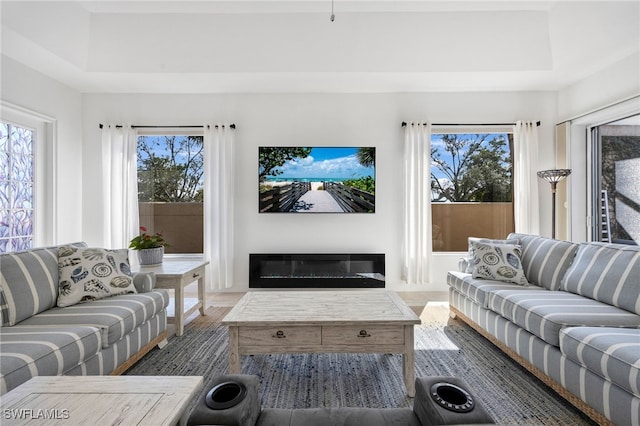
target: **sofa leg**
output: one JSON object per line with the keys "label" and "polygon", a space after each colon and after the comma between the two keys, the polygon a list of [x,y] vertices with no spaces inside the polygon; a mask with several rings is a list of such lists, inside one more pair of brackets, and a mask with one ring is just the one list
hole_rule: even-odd
{"label": "sofa leg", "polygon": [[168,343],[167,339],[165,337],[164,339],[159,342],[158,342],[157,346],[159,349],[163,349]]}
{"label": "sofa leg", "polygon": [[457,316],[456,312],[450,309],[449,313],[449,317],[452,319],[455,319]]}

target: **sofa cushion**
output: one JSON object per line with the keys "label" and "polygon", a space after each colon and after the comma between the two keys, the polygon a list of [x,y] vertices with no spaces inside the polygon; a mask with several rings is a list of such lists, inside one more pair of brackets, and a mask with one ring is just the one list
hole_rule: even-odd
{"label": "sofa cushion", "polygon": [[123,338],[127,334],[166,308],[169,301],[168,293],[161,289],[146,293],[121,295],[108,298],[62,308],[53,308],[23,321],[24,325],[67,325],[80,324],[100,328],[102,337],[102,347],[107,347]]}
{"label": "sofa cushion", "polygon": [[637,397],[640,397],[640,329],[589,327],[571,327],[563,329],[560,333],[560,348],[562,353],[571,360],[632,393]]}
{"label": "sofa cushion", "polygon": [[489,296],[489,309],[506,318],[552,345],[559,346],[559,333],[562,328],[572,326],[588,326],[627,327],[640,328],[640,316],[616,307],[574,294],[560,291],[505,290],[504,290],[495,290]]}
{"label": "sofa cushion", "polygon": [[612,305],[640,315],[640,247],[617,244],[595,243],[581,243],[576,258],[576,259],[562,281],[561,289]]}
{"label": "sofa cushion", "polygon": [[[7,318],[4,324],[12,326],[27,318],[55,306],[58,295],[58,246],[53,247],[37,248],[19,252],[0,253],[0,285],[7,306],[6,310]],[[69,244],[78,247],[87,247],[84,242]]]}
{"label": "sofa cushion", "polygon": [[20,324],[13,327],[5,327],[0,330],[0,344],[2,348],[0,355],[0,382],[2,393],[6,392],[35,376],[48,376],[61,375],[97,354],[101,348],[101,338],[99,328],[87,326],[66,326],[62,327],[42,326],[28,326]]}
{"label": "sofa cushion", "polygon": [[127,249],[79,248],[68,246],[61,246],[58,251],[59,281],[59,293],[57,305],[61,307],[71,306],[77,303],[101,299],[119,294],[136,293],[136,289],[132,280]]}
{"label": "sofa cushion", "polygon": [[520,258],[521,256],[521,246],[512,244],[488,243],[469,241],[473,250],[472,273],[473,278],[480,278],[489,279],[523,285],[527,285],[528,282],[523,270]]}
{"label": "sofa cushion", "polygon": [[558,290],[561,284],[561,280],[570,266],[575,256],[578,245],[573,243],[536,236],[523,234],[512,233],[507,237],[510,239],[515,238],[519,239],[522,247],[522,254],[521,258],[525,274],[530,283],[552,290]]}
{"label": "sofa cushion", "polygon": [[447,284],[466,297],[472,300],[484,308],[488,308],[488,296],[493,290],[508,289],[517,290],[522,289],[548,291],[541,287],[530,285],[522,286],[522,285],[486,279],[479,279],[473,278],[471,274],[454,271],[450,271],[447,276]]}

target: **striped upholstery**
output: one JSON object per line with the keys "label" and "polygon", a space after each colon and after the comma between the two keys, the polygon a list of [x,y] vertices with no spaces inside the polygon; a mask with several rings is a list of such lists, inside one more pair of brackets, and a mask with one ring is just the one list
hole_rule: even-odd
{"label": "striped upholstery", "polygon": [[140,351],[146,344],[155,338],[166,329],[167,321],[167,316],[166,311],[163,311],[128,334],[121,340],[115,343],[107,348],[103,348],[98,354],[88,359],[83,363],[66,372],[65,375],[106,375],[112,372],[133,355]]}
{"label": "striped upholstery", "polygon": [[150,271],[151,272],[141,272],[133,273],[132,279],[137,292],[140,293],[146,293],[152,291],[155,287],[156,280],[156,276],[154,272]]}
{"label": "striped upholstery", "polygon": [[562,278],[571,265],[578,247],[578,245],[573,243],[536,236],[523,234],[512,233],[507,237],[510,239],[518,238],[522,247],[522,255],[521,259],[525,275],[530,283],[552,290],[559,290]]}
{"label": "striped upholstery", "polygon": [[616,307],[570,293],[559,291],[497,290],[490,294],[488,308],[554,346],[560,346],[559,333],[563,327],[573,326],[640,327],[640,316],[628,312]]}
{"label": "striped upholstery", "polygon": [[612,305],[640,315],[640,247],[615,244],[595,243],[584,243],[580,246],[574,263],[562,281],[561,289]]}
{"label": "striped upholstery", "polygon": [[560,348],[563,354],[573,361],[606,379],[616,383],[636,396],[640,398],[640,329],[632,329],[589,327],[573,327],[562,330],[560,337]]}
{"label": "striped upholstery", "polygon": [[101,347],[101,338],[99,329],[87,326],[70,326],[66,327],[34,326],[17,325],[12,327],[5,327],[0,330],[0,388],[3,394],[34,376],[47,375],[60,375],[98,353]]}
{"label": "striped upholstery", "polygon": [[31,325],[59,325],[63,326],[75,324],[91,325],[100,329],[102,334],[102,344],[105,348],[121,339],[136,328],[165,309],[169,301],[169,296],[166,290],[159,289],[147,293],[120,295],[62,308],[53,308],[25,320],[20,324]]}
{"label": "striped upholstery", "polygon": [[3,287],[4,286],[0,285],[0,327],[7,325],[8,326],[9,325],[9,321],[8,306],[6,302],[4,295]]}
{"label": "striped upholstery", "polygon": [[520,356],[534,365],[551,379],[585,402],[595,410],[618,425],[640,425],[640,398],[626,391],[616,384],[603,378],[565,356],[560,352],[560,348],[552,346],[508,320],[490,310],[484,308],[450,287],[449,292],[449,301],[451,306],[455,307],[486,331],[513,350]]}
{"label": "striped upholstery", "polygon": [[447,276],[447,284],[455,289],[462,294],[484,307],[488,307],[489,294],[494,290],[505,289],[510,289],[517,290],[521,289],[546,291],[544,288],[531,285],[523,286],[518,284],[514,284],[486,279],[474,279],[470,274],[456,271],[450,271]]}
{"label": "striped upholstery", "polygon": [[[37,248],[19,252],[0,253],[0,283],[7,306],[6,311],[8,319],[2,323],[12,326],[27,318],[44,311],[56,305],[58,294],[58,260],[57,247]],[[70,244],[79,247],[87,247],[84,242]]]}

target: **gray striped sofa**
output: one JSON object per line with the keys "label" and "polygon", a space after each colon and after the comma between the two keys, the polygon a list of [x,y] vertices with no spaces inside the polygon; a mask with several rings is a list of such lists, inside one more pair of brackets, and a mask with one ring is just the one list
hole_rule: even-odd
{"label": "gray striped sofa", "polygon": [[578,244],[523,234],[510,234],[507,239],[517,239],[522,248],[521,262],[529,284],[524,286],[485,279],[474,279],[470,273],[453,271],[448,273],[449,297],[451,313],[469,324],[557,392],[600,424],[640,425],[640,247],[615,244],[593,243]]}
{"label": "gray striped sofa", "polygon": [[[50,375],[102,375],[122,373],[156,345],[162,345],[166,340],[168,294],[165,290],[155,289],[155,274],[134,274],[134,284],[138,294],[125,294],[61,308],[57,307],[58,287],[58,246],[8,253],[0,253],[0,394],[4,394],[35,376]],[[86,243],[73,243],[79,247],[86,247]]]}

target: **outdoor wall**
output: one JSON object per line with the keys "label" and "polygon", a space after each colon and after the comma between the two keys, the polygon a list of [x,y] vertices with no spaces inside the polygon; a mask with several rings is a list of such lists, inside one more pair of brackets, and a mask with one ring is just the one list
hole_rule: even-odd
{"label": "outdoor wall", "polygon": [[[251,252],[386,252],[388,288],[399,290],[446,290],[446,272],[457,265],[459,254],[438,255],[433,268],[433,284],[427,287],[407,286],[401,282],[402,198],[403,132],[400,122],[413,120],[452,123],[501,123],[519,120],[541,120],[539,129],[541,168],[553,166],[553,159],[543,154],[553,148],[555,111],[555,92],[532,93],[456,93],[394,94],[236,94],[168,95],[127,94],[119,95],[87,94],[83,96],[84,126],[83,179],[86,187],[99,189],[84,193],[84,214],[93,219],[84,225],[83,234],[90,244],[101,244],[103,231],[94,225],[100,222],[103,196],[98,164],[100,144],[99,123],[110,123],[158,125],[185,125],[201,123],[233,123],[237,125],[235,156],[235,239],[235,286],[230,291],[242,291],[248,289],[248,257]],[[375,146],[377,150],[376,179],[376,214],[258,214],[258,146],[312,146]],[[542,212],[550,211],[550,202],[545,191],[541,189],[540,206]],[[550,222],[543,213],[542,231],[550,235]]]}

